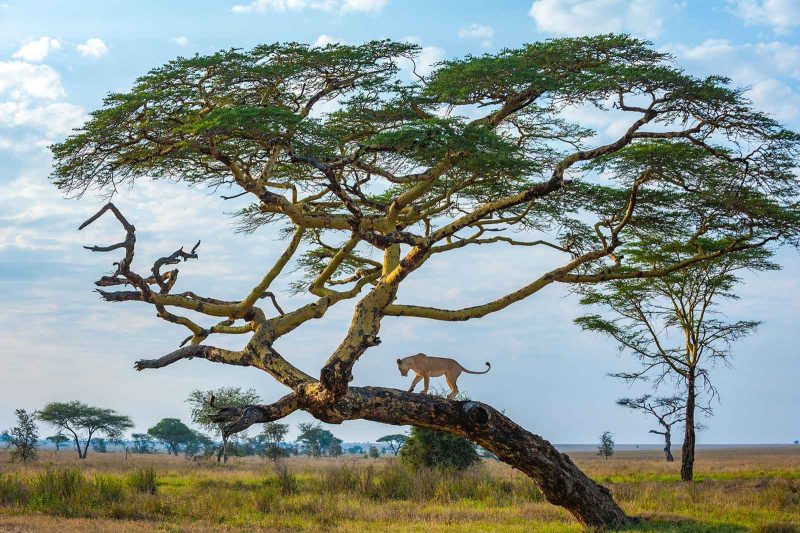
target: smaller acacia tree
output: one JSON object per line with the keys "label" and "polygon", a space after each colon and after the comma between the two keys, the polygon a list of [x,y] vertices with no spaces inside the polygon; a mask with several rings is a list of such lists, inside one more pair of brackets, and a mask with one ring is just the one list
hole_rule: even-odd
{"label": "smaller acacia tree", "polygon": [[[65,431],[71,433],[80,459],[85,459],[93,437],[97,435],[103,435],[112,439],[121,436],[124,431],[135,426],[128,416],[119,414],[111,409],[90,406],[78,401],[69,402],[53,402],[46,405],[38,414],[39,419],[56,427],[60,432]],[[81,439],[85,440],[82,447],[81,443]]]}
{"label": "smaller acacia tree", "polygon": [[3,434],[7,436],[4,440],[8,441],[10,446],[14,448],[11,454],[11,460],[21,460],[25,463],[36,458],[38,445],[39,433],[35,423],[36,413],[29,413],[23,409],[16,409],[15,413],[17,420],[17,424],[8,431]]}
{"label": "smaller acacia tree", "polygon": [[69,438],[61,433],[52,436],[46,437],[46,440],[50,442],[54,445],[56,449],[57,454],[61,447],[66,445],[69,441]]}
{"label": "smaller acacia tree", "polygon": [[190,404],[192,421],[200,426],[205,430],[212,433],[221,439],[222,445],[217,454],[217,460],[227,463],[229,438],[242,439],[246,438],[246,434],[242,432],[233,435],[223,431],[223,424],[214,421],[212,417],[217,414],[220,408],[232,408],[261,403],[262,399],[254,389],[243,390],[238,387],[224,387],[209,391],[197,390],[192,391],[186,401]]}
{"label": "smaller acacia tree", "polygon": [[262,431],[261,436],[265,444],[263,454],[269,459],[274,461],[289,454],[279,445],[284,441],[289,429],[289,425],[277,422],[271,422],[265,424]]}
{"label": "smaller acacia tree", "polygon": [[152,436],[146,433],[134,433],[131,435],[132,441],[132,453],[139,454],[151,454],[155,453],[154,440]]}
{"label": "smaller acacia tree", "polygon": [[615,443],[612,436],[611,432],[605,431],[600,437],[600,443],[598,446],[598,455],[604,456],[607,461],[608,457],[614,454]]}
{"label": "smaller acacia tree", "polygon": [[148,429],[148,434],[163,444],[167,449],[167,454],[171,453],[177,456],[180,449],[186,446],[195,440],[195,432],[177,418],[164,418],[154,426]]}
{"label": "smaller acacia tree", "polygon": [[[673,382],[679,394],[685,399],[681,478],[686,481],[692,480],[695,451],[696,411],[711,412],[702,406],[699,394],[706,392],[706,402],[718,394],[710,379],[710,369],[719,362],[727,363],[732,356],[731,347],[735,341],[754,332],[760,323],[756,321],[726,321],[719,309],[720,302],[738,299],[732,290],[740,280],[738,273],[743,270],[772,270],[780,268],[768,259],[773,255],[768,249],[759,248],[697,264],[660,278],[608,282],[599,288],[582,288],[583,304],[600,306],[610,311],[610,316],[588,315],[575,320],[585,329],[608,335],[618,343],[620,350],[632,354],[640,368],[612,375],[629,382],[652,380],[655,389],[666,380]],[[635,269],[637,265],[655,268],[673,261],[680,261],[700,250],[711,252],[727,246],[727,242],[693,237],[689,244],[657,249],[646,239],[626,249],[626,261]]]}
{"label": "smaller acacia tree", "polygon": [[[665,441],[664,451],[667,462],[672,462],[674,458],[671,452],[671,436],[672,426],[684,422],[685,418],[685,399],[678,396],[653,398],[650,394],[635,398],[623,398],[616,401],[618,405],[649,414],[656,418],[664,431],[650,429],[650,433],[662,435]],[[710,413],[710,406],[698,406],[704,411]]]}
{"label": "smaller acacia tree", "polygon": [[100,453],[107,453],[107,443],[105,438],[101,437],[96,437],[92,442],[92,448],[95,452]]}
{"label": "smaller acacia tree", "polygon": [[400,450],[407,440],[408,436],[401,434],[392,434],[381,437],[376,441],[382,443],[387,443],[395,456],[397,456]]}
{"label": "smaller acacia tree", "polygon": [[[319,422],[312,422],[308,423],[300,423],[298,426],[299,434],[296,441],[302,444],[304,453],[309,456],[317,457],[323,454],[337,455],[341,453],[341,445],[342,441],[334,436],[330,431],[323,428]],[[335,444],[337,449],[332,450]]]}

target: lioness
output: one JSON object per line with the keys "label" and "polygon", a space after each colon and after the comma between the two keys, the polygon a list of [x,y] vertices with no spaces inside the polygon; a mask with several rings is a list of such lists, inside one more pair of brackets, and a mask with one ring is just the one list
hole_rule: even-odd
{"label": "lioness", "polygon": [[490,362],[486,362],[487,370],[480,372],[466,369],[456,361],[450,358],[432,357],[426,355],[422,353],[400,359],[397,359],[398,368],[402,376],[407,377],[409,370],[413,370],[416,375],[408,391],[412,392],[420,380],[424,378],[424,386],[421,394],[427,394],[429,387],[429,381],[430,377],[436,377],[444,375],[447,383],[451,390],[450,394],[447,396],[450,400],[458,394],[457,380],[463,371],[470,374],[486,374],[491,368]]}

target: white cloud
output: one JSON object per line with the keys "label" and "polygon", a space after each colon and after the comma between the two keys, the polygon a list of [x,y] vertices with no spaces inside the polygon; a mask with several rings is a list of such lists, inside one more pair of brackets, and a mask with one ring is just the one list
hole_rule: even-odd
{"label": "white cloud", "polygon": [[65,94],[58,72],[48,65],[36,65],[20,61],[0,61],[0,95],[7,94],[13,99],[17,100],[29,97],[34,98],[55,99]]}
{"label": "white cloud", "polygon": [[380,12],[385,6],[388,0],[345,0],[341,7],[342,12]]}
{"label": "white cloud", "polygon": [[458,33],[460,38],[481,39],[481,46],[485,48],[491,47],[494,34],[494,29],[491,27],[473,23],[469,27],[460,29]]}
{"label": "white cloud", "polygon": [[[419,76],[427,76],[432,73],[437,63],[445,59],[445,50],[439,47],[433,46],[423,46],[418,55],[413,62],[405,58],[400,58],[397,64],[411,76],[415,78],[415,74]],[[422,44],[421,39],[415,36],[408,36],[402,39],[404,41],[420,45]]]}
{"label": "white cloud", "polygon": [[755,107],[772,115],[779,121],[784,123],[792,121],[800,117],[800,95],[795,92],[786,84],[774,79],[768,79],[753,85],[751,89],[747,91],[747,95],[752,101]]}
{"label": "white cloud", "polygon": [[0,150],[19,152],[36,150],[51,143],[54,138],[64,136],[86,118],[84,110],[79,106],[59,100],[66,95],[59,73],[48,65],[34,64],[21,61],[0,61],[0,128],[23,128],[31,131],[16,132],[3,138],[0,144]]}
{"label": "white cloud", "polygon": [[60,136],[67,135],[74,128],[78,126],[85,120],[86,116],[82,107],[65,102],[58,102],[36,105],[28,101],[12,101],[8,102],[0,102],[0,126],[15,127],[25,127],[37,129],[49,136]]}
{"label": "white cloud", "polygon": [[330,36],[326,34],[321,34],[312,44],[312,46],[317,47],[323,47],[327,46],[331,44],[345,44],[346,40]]}
{"label": "white cloud", "polygon": [[182,47],[184,47],[188,45],[188,38],[184,36],[180,36],[176,37],[172,37],[171,41]]}
{"label": "white cloud", "polygon": [[251,13],[264,13],[270,11],[280,11],[278,12],[313,10],[329,12],[338,11],[342,13],[361,12],[379,12],[384,8],[388,0],[255,0],[248,4],[238,4],[233,6],[231,11],[238,14]]}
{"label": "white cloud", "polygon": [[109,50],[107,45],[100,38],[89,38],[85,43],[77,45],[77,49],[80,54],[87,57],[99,58],[107,54]]}
{"label": "white cloud", "polygon": [[746,44],[738,45],[722,39],[709,39],[697,45],[672,44],[664,49],[676,55],[680,63],[701,74],[715,73],[730,77],[736,86],[750,86],[747,95],[757,109],[770,113],[778,120],[785,123],[800,119],[800,96],[796,89],[796,84],[787,83],[790,78],[800,79],[800,45],[792,45],[776,41],[766,43]]}
{"label": "white cloud", "polygon": [[771,26],[776,32],[784,33],[800,25],[800,2],[796,0],[728,0],[729,11],[749,25]]}
{"label": "white cloud", "polygon": [[21,47],[18,51],[14,53],[12,57],[35,62],[41,61],[53,50],[57,50],[61,48],[61,44],[58,40],[47,37],[42,37],[38,39],[30,41]]}
{"label": "white cloud", "polygon": [[667,11],[677,8],[676,5],[666,0],[535,0],[532,5],[529,14],[534,20],[538,29],[544,32],[560,35],[580,36],[616,32],[627,32],[653,39],[660,34]]}

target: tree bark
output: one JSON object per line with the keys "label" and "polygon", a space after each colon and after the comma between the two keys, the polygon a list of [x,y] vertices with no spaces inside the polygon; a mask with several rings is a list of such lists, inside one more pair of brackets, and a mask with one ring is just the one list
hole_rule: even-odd
{"label": "tree bark", "polygon": [[682,446],[681,469],[681,479],[684,481],[693,481],[693,468],[695,453],[695,419],[696,391],[695,376],[693,371],[687,379],[687,392],[684,441]]}
{"label": "tree bark", "polygon": [[671,452],[671,431],[668,429],[664,434],[665,441],[665,445],[664,450],[667,463],[668,462],[673,462],[674,458]]}
{"label": "tree bark", "polygon": [[[345,395],[335,402],[317,402],[314,393],[319,384],[309,384],[306,390],[298,391],[297,406],[325,423],[340,423],[346,420],[362,419],[395,425],[414,425],[443,431],[470,439],[535,480],[549,502],[567,509],[586,527],[618,528],[635,522],[615,502],[609,490],[590,479],[575,465],[567,455],[559,452],[545,439],[529,432],[492,407],[479,402],[469,401],[454,401],[429,395],[415,394],[395,389],[375,387],[349,387]],[[272,405],[222,408],[213,420],[227,424],[226,431],[240,431],[254,423],[270,422],[287,415],[284,411]]]}

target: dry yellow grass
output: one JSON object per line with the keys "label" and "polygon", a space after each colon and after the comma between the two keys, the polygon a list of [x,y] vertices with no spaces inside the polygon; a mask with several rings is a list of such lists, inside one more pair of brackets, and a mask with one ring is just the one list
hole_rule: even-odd
{"label": "dry yellow grass", "polygon": [[[401,477],[393,459],[336,458],[328,459],[289,458],[289,471],[296,477],[296,491],[282,494],[275,475],[262,458],[233,458],[227,466],[208,461],[192,461],[164,455],[133,456],[127,461],[122,454],[90,454],[88,459],[80,462],[75,454],[63,450],[57,455],[48,450],[32,465],[12,464],[0,453],[0,473],[34,487],[36,478],[47,469],[79,468],[88,487],[104,481],[125,490],[119,495],[64,504],[44,503],[31,496],[25,505],[3,505],[0,494],[0,531],[303,531],[579,531],[576,523],[566,512],[545,502],[526,477],[504,464],[490,461],[461,481],[451,477],[423,475],[411,480]],[[678,481],[678,463],[666,464],[656,451],[619,452],[607,460],[584,451],[570,455],[591,476],[609,486],[628,513],[644,518],[637,531],[800,531],[800,447],[777,448],[700,450],[696,465],[697,481],[689,484]],[[131,470],[151,466],[158,472],[159,486],[155,496],[137,493],[124,484]]]}

